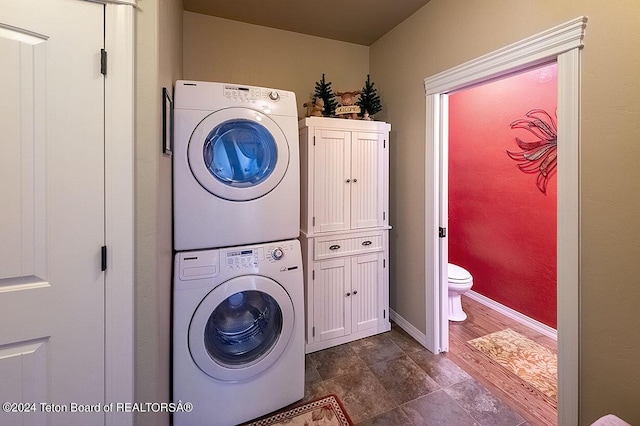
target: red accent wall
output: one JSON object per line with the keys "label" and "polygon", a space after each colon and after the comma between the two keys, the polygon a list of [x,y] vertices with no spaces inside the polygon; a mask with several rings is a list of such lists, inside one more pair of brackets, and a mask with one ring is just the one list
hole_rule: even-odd
{"label": "red accent wall", "polygon": [[545,195],[536,186],[536,174],[527,174],[518,169],[517,162],[507,156],[506,150],[521,151],[515,141],[515,136],[531,142],[536,138],[524,129],[510,129],[510,123],[535,108],[545,109],[555,120],[557,93],[557,65],[553,64],[453,94],[449,99],[449,261],[465,268],[473,275],[473,290],[544,324],[557,328],[556,305],[556,174],[551,175]]}

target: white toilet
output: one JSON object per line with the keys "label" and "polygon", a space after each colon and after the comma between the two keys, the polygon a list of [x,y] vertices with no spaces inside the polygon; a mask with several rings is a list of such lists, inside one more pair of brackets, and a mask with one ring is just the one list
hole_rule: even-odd
{"label": "white toilet", "polygon": [[455,264],[449,263],[448,266],[448,287],[449,309],[449,315],[448,319],[451,321],[464,321],[467,317],[466,313],[463,311],[461,303],[461,294],[462,294],[470,290],[473,284],[473,279],[471,274],[465,269]]}

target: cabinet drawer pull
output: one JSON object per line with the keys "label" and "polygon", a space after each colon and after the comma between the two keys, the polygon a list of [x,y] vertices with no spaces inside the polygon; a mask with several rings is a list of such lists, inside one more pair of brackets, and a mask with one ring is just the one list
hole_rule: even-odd
{"label": "cabinet drawer pull", "polygon": [[363,246],[368,246],[372,244],[372,241],[368,240],[364,241],[362,243]]}
{"label": "cabinet drawer pull", "polygon": [[341,246],[336,244],[337,245],[332,245],[328,248],[331,250],[336,250],[340,249]]}

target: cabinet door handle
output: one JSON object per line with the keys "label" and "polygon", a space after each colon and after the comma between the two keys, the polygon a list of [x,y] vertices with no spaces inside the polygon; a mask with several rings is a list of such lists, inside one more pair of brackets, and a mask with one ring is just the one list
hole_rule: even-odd
{"label": "cabinet door handle", "polygon": [[346,183],[350,183],[351,181],[352,180],[348,179],[347,178]]}
{"label": "cabinet door handle", "polygon": [[362,243],[363,246],[368,246],[372,244],[372,241],[368,240],[364,241]]}
{"label": "cabinet door handle", "polygon": [[353,293],[353,295],[356,295],[357,294],[357,290],[354,290]]}
{"label": "cabinet door handle", "polygon": [[352,294],[349,292],[345,294],[347,295],[346,296],[348,297]]}
{"label": "cabinet door handle", "polygon": [[341,246],[336,244],[337,245],[332,245],[328,248],[331,250],[336,250],[340,249]]}
{"label": "cabinet door handle", "polygon": [[353,181],[355,183],[357,183],[357,178],[354,178]]}

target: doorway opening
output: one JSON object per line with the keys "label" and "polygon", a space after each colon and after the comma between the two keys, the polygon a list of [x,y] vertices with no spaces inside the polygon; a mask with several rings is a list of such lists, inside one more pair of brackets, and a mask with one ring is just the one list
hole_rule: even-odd
{"label": "doorway opening", "polygon": [[442,230],[448,227],[447,207],[448,201],[447,175],[448,147],[449,95],[453,92],[518,73],[556,60],[558,67],[558,89],[557,110],[558,122],[557,225],[557,294],[558,364],[558,424],[578,424],[579,334],[579,240],[580,232],[579,199],[579,124],[580,56],[586,24],[586,17],[580,17],[472,61],[425,79],[426,103],[426,150],[425,215],[426,338],[427,348],[435,353],[448,351],[449,342],[448,327],[448,299],[447,284],[448,240]]}
{"label": "doorway opening", "polygon": [[505,78],[451,93],[449,97],[448,180],[448,204],[446,208],[449,225],[447,232],[449,262],[469,271],[473,279],[472,289],[464,294],[501,311],[552,338],[556,336],[557,282],[556,272],[557,152],[557,64],[553,62]]}

